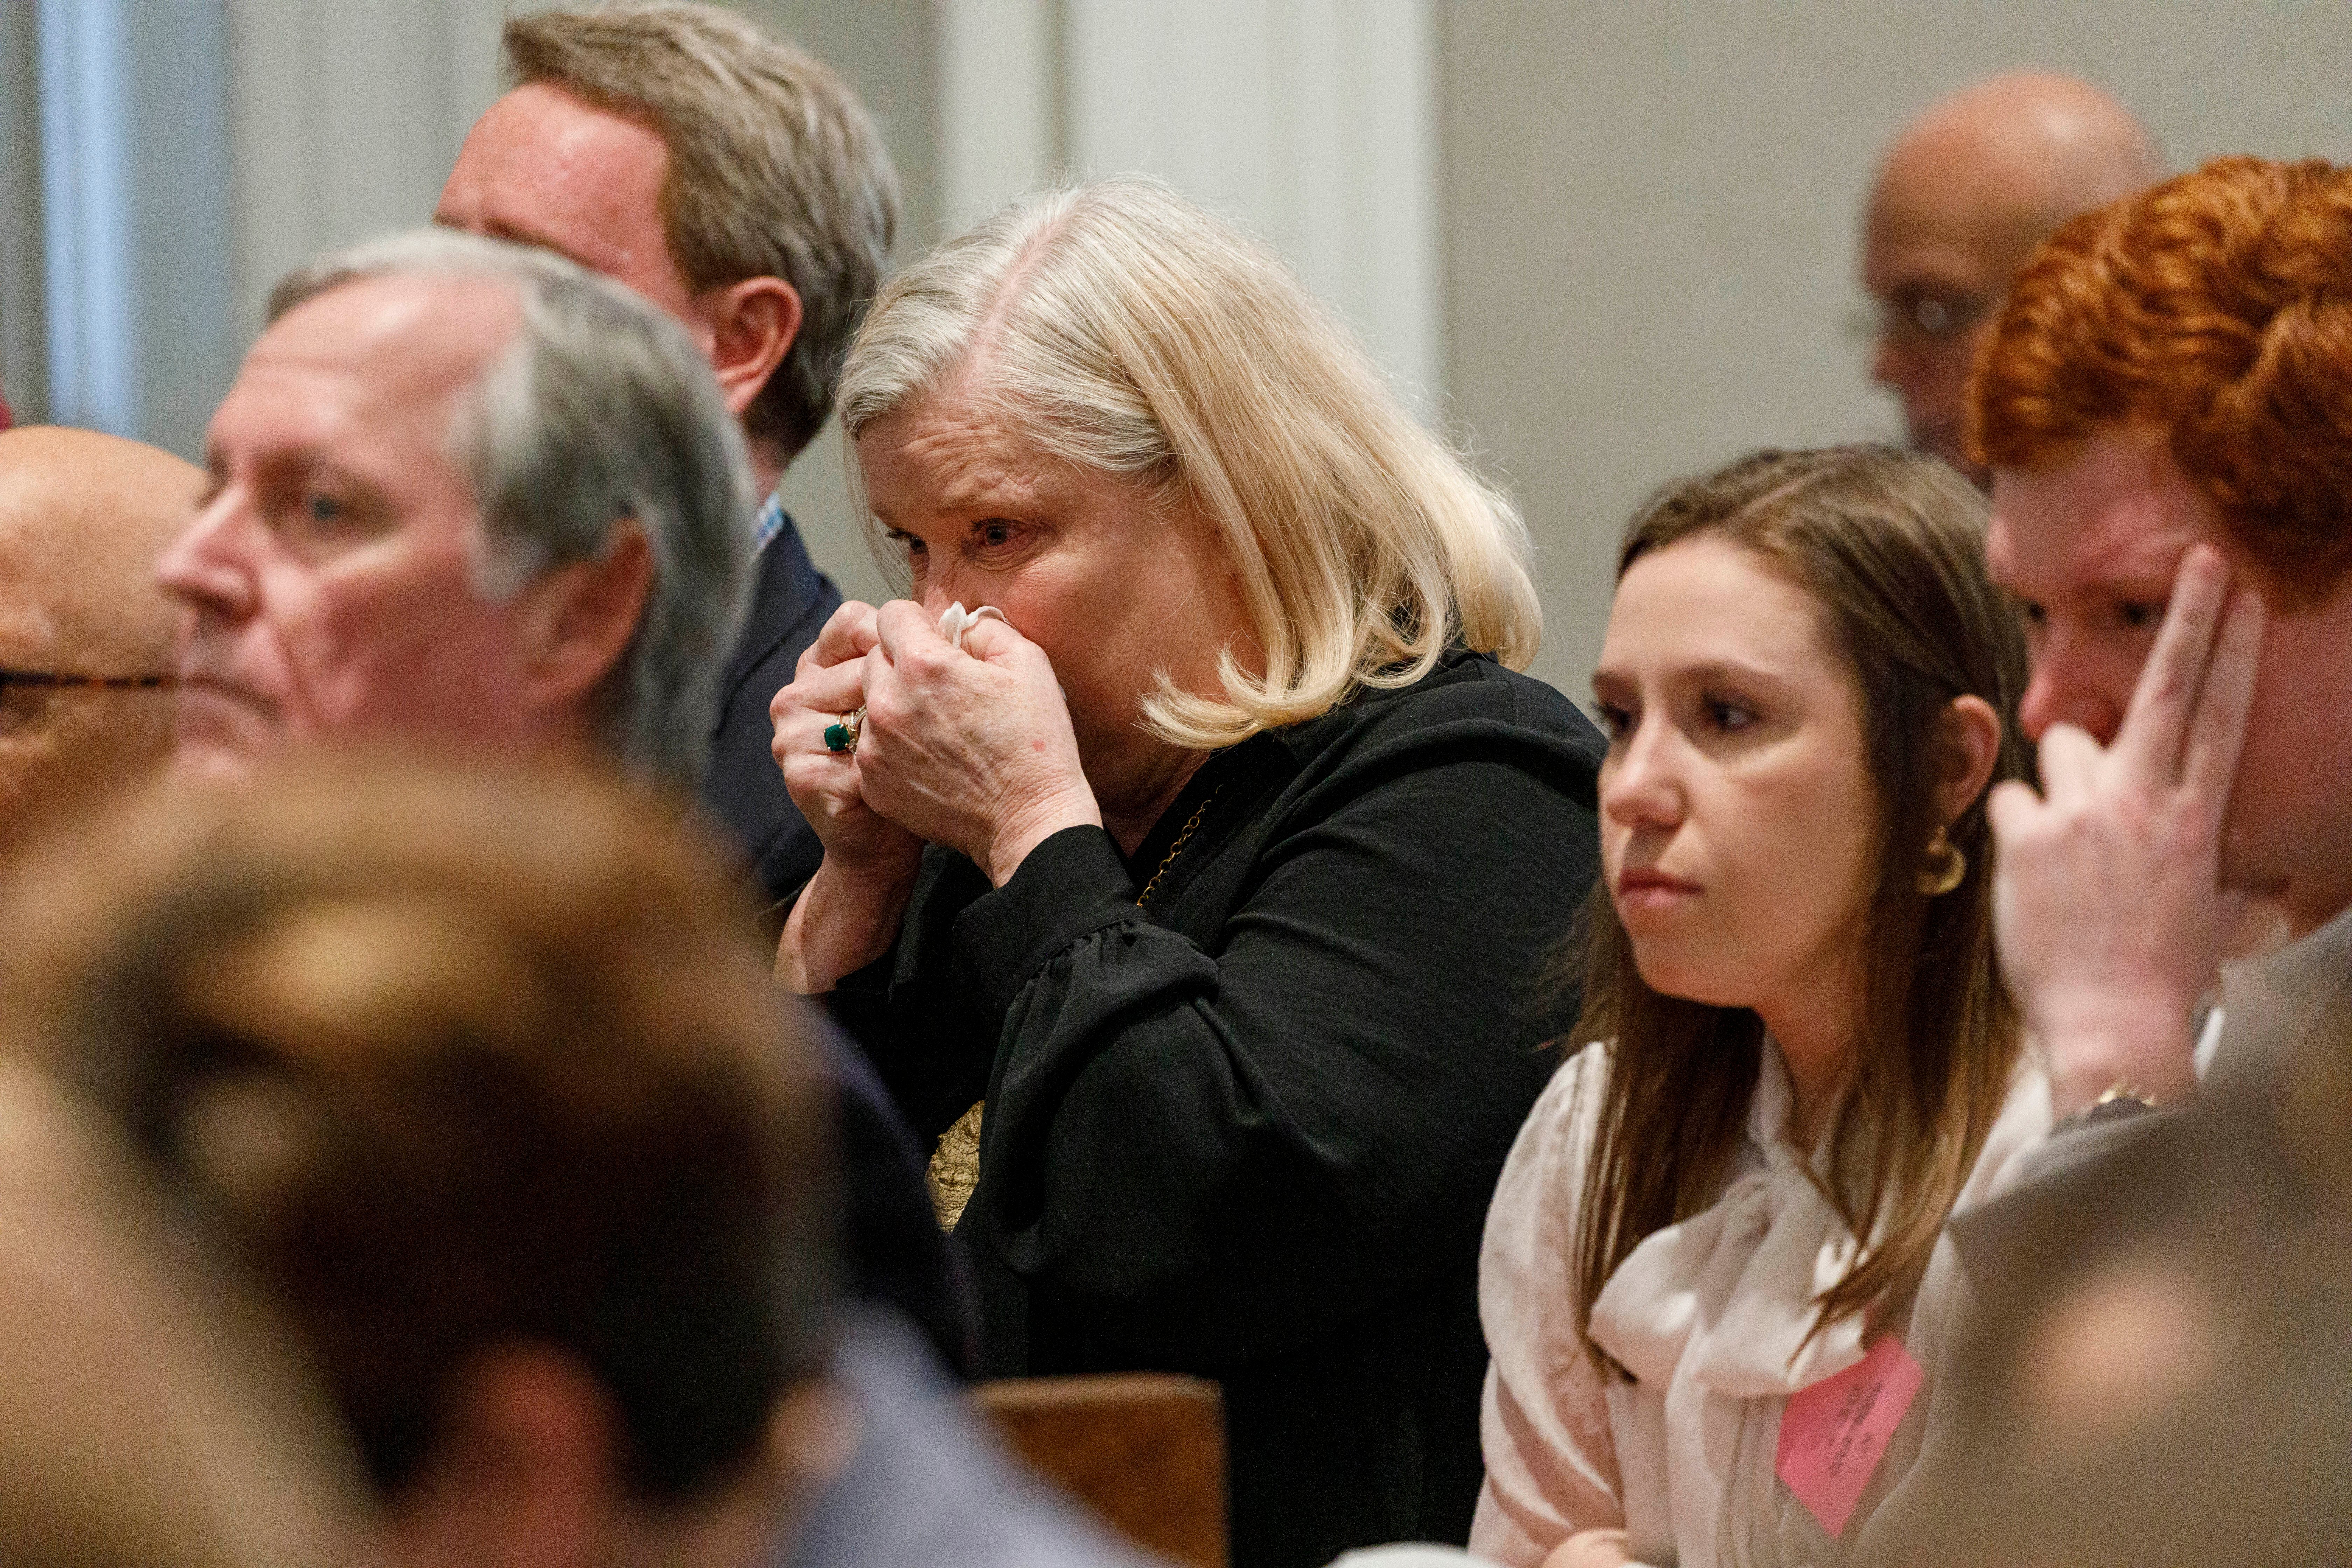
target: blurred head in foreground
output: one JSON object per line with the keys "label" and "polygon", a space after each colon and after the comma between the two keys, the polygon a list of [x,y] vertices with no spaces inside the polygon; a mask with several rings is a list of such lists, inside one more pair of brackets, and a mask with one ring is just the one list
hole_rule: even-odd
{"label": "blurred head in foreground", "polygon": [[833,1215],[824,1107],[715,855],[686,840],[659,805],[578,775],[436,772],[378,758],[311,761],[238,792],[163,789],[24,875],[10,937],[47,1037],[72,1042],[71,1070],[194,1198],[296,1327],[350,1426],[407,1563],[609,1561],[772,1545],[800,1500],[843,1459],[852,1423],[822,1375]]}
{"label": "blurred head in foreground", "polygon": [[187,519],[204,483],[201,470],[167,452],[120,437],[84,430],[34,426],[0,433],[0,851],[14,847],[51,816],[145,775],[167,756],[171,740],[173,605],[154,584],[156,559]]}
{"label": "blurred head in foreground", "polygon": [[1983,1289],[1970,1362],[1949,1399],[1946,1458],[1899,1559],[1916,1568],[2034,1568],[2063,1563],[2092,1568],[2197,1562],[2342,1563],[2352,1557],[2352,1490],[2344,1484],[2343,1458],[2352,1447],[2352,1042],[2340,1005],[2334,1024],[2300,1043],[2268,1089],[2236,1089],[2114,1146],[2104,1160],[2073,1172],[2072,1214],[2042,1207],[2032,1228],[2005,1237],[1996,1271],[1971,1269]]}
{"label": "blurred head in foreground", "polygon": [[751,503],[740,435],[692,340],[637,296],[545,252],[441,229],[393,237],[326,258],[278,284],[270,318],[207,432],[210,486],[199,514],[162,561],[163,585],[183,603],[179,764],[191,773],[239,773],[291,746],[390,736],[490,756],[544,752],[608,754],[649,778],[689,789],[702,767],[719,671],[741,611]]}
{"label": "blurred head in foreground", "polygon": [[360,1491],[332,1418],[275,1345],[277,1332],[171,1217],[116,1132],[26,1060],[0,1058],[0,1563],[104,1568],[320,1568],[357,1560]]}
{"label": "blurred head in foreground", "polygon": [[1900,398],[1910,444],[1960,465],[1981,483],[1984,474],[1965,460],[1961,426],[1965,385],[1978,345],[2004,290],[2041,241],[2070,216],[2125,196],[2160,177],[2161,161],[2147,132],[2116,101],[2085,82],[2049,72],[2013,72],[1976,83],[1931,105],[1898,137],[1883,162],[1867,205],[1862,278],[1877,310],[1872,377]]}
{"label": "blurred head in foreground", "polygon": [[2116,736],[2187,549],[2202,541],[2221,549],[2236,583],[2259,590],[2271,609],[2221,849],[2223,884],[2275,900],[2298,935],[2352,904],[2352,168],[2231,157],[2067,224],[2017,280],[1987,342],[1973,395],[1971,442],[1995,477],[1987,556],[1993,576],[2023,604],[2034,672],[2020,706],[2020,724],[2036,741],[2063,720],[2105,744]]}

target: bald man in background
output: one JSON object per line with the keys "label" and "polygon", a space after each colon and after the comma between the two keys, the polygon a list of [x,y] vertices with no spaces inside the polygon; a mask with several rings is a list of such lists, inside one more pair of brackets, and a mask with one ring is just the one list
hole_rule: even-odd
{"label": "bald man in background", "polygon": [[0,854],[47,820],[145,775],[166,758],[172,742],[174,608],[154,580],[157,556],[192,515],[205,477],[200,468],[160,449],[94,431],[29,426],[0,434]]}
{"label": "bald man in background", "polygon": [[1873,379],[1900,397],[1911,446],[1943,456],[1983,486],[1989,479],[1961,451],[1963,392],[1979,342],[2010,283],[2044,237],[2070,216],[2134,194],[2162,176],[2161,157],[2146,130],[2113,98],[2080,79],[2048,72],[2013,72],[1976,83],[1930,105],[1896,140],[1882,163],[1865,216],[1862,280],[1877,307]]}

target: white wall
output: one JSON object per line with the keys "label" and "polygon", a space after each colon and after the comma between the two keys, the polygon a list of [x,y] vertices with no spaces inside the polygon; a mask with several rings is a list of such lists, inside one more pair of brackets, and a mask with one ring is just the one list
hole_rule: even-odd
{"label": "white wall", "polygon": [[[1905,118],[1935,94],[2007,65],[2050,64],[2103,80],[2149,121],[2177,164],[2227,150],[2352,158],[2352,16],[2341,0],[2089,0],[2060,7],[2031,0],[1706,0],[1666,7],[1549,0],[760,0],[750,8],[843,69],[876,110],[909,188],[904,249],[1066,165],[1153,168],[1234,209],[1283,243],[1405,378],[1438,388],[1440,415],[1470,432],[1523,497],[1537,533],[1550,635],[1537,670],[1580,695],[1606,613],[1609,548],[1631,507],[1655,484],[1749,447],[1893,434],[1895,421],[1840,328],[1854,304],[1854,214],[1879,149]],[[226,14],[232,271],[216,302],[183,312],[242,348],[270,277],[319,247],[425,217],[466,125],[495,92],[498,0],[113,0],[141,9]],[[855,593],[878,587],[828,438],[794,465],[786,491],[817,555]],[[0,178],[0,374],[25,397],[26,247]],[[0,0],[0,173],[22,179],[26,105],[8,68],[34,0]],[[208,407],[226,381],[223,363],[194,357],[149,366],[190,407]],[[158,278],[199,252],[165,229],[142,245]]]}
{"label": "white wall", "polygon": [[1865,354],[1844,339],[1841,322],[1861,300],[1854,252],[1855,216],[1881,148],[1932,97],[1990,71],[2030,63],[2073,70],[2105,85],[2147,121],[2177,167],[2227,151],[2352,160],[2352,10],[2340,2],[2215,5],[2211,0],[1948,0],[1933,5],[1870,0],[1729,0],[1669,6],[1537,0],[1447,0],[1444,12],[1446,326],[1453,406],[1522,496],[1539,540],[1549,637],[1537,671],[1581,698],[1605,620],[1613,542],[1634,504],[1660,482],[1754,447],[1895,435],[1893,405],[1865,385]]}
{"label": "white wall", "polygon": [[227,0],[232,37],[237,320],[247,341],[257,332],[268,288],[278,276],[324,248],[426,220],[466,129],[497,94],[497,30],[507,6],[502,0],[408,0],[402,4],[371,4],[364,0]]}
{"label": "white wall", "polygon": [[1190,193],[1231,208],[1286,251],[1311,286],[1337,304],[1412,395],[1434,388],[1443,377],[1438,262],[1436,21],[1424,0],[1066,0],[1067,156],[1084,173],[1151,170]]}
{"label": "white wall", "polygon": [[1341,310],[1412,396],[1437,386],[1444,374],[1439,266],[1436,15],[1430,0],[938,0],[942,212],[952,221],[969,221],[1009,197],[1058,175],[1150,172],[1234,216],[1280,247],[1309,283]]}

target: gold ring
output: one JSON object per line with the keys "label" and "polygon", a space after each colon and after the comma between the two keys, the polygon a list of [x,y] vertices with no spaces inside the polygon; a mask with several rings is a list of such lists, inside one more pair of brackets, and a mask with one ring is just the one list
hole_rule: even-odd
{"label": "gold ring", "polygon": [[866,707],[862,706],[828,726],[823,732],[823,740],[828,752],[835,754],[854,754],[856,750],[866,712]]}

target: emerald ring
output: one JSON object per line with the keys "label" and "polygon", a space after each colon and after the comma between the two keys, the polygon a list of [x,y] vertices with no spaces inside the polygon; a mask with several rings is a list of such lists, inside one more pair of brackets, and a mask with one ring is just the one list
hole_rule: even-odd
{"label": "emerald ring", "polygon": [[865,710],[862,707],[855,712],[845,716],[826,727],[822,737],[827,752],[834,754],[850,754],[856,751]]}

